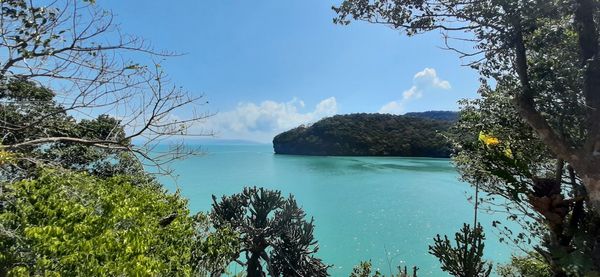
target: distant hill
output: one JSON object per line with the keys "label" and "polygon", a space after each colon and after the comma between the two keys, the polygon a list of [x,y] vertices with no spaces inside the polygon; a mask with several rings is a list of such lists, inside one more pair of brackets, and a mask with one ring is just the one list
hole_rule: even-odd
{"label": "distant hill", "polygon": [[424,118],[447,121],[456,122],[458,119],[458,112],[452,111],[427,111],[425,112],[413,112],[404,114],[404,116],[413,117]]}
{"label": "distant hill", "polygon": [[[452,118],[447,112],[428,112],[424,113],[414,113],[410,115],[369,114],[363,113],[359,114],[339,115],[323,119],[310,126],[301,126],[275,136],[273,143],[274,149],[276,154],[347,156],[399,156],[422,157],[449,157],[450,147],[446,140],[440,136],[439,132],[446,131],[452,124],[452,120],[446,120]],[[444,120],[432,119],[427,116],[443,117]]]}

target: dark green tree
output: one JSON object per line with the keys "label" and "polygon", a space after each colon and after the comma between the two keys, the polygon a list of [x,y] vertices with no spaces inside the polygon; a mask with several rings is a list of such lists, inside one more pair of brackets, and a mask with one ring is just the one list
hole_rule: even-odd
{"label": "dark green tree", "polygon": [[[211,215],[216,229],[231,228],[240,234],[242,245],[241,250],[233,260],[247,266],[247,276],[252,277],[264,276],[265,272],[262,262],[266,263],[266,271],[271,276],[328,276],[327,270],[328,266],[313,255],[318,251],[318,246],[313,234],[314,229],[313,220],[305,221],[306,214],[297,204],[292,195],[286,199],[281,196],[281,192],[254,187],[244,189],[242,193],[229,196],[224,196],[219,200],[213,195],[213,209]],[[239,261],[238,256],[245,253],[245,262]]]}
{"label": "dark green tree", "polygon": [[[0,121],[4,125],[0,129],[0,135],[4,149],[11,151],[14,157],[14,162],[2,165],[2,180],[9,181],[30,176],[35,173],[39,165],[49,165],[62,167],[66,169],[78,171],[86,171],[98,176],[106,177],[127,174],[141,177],[145,174],[138,158],[131,152],[112,147],[95,147],[87,142],[96,142],[109,140],[118,141],[123,145],[131,145],[131,138],[127,137],[121,121],[106,115],[100,115],[93,119],[87,119],[77,120],[66,112],[65,108],[56,102],[56,94],[49,89],[38,86],[33,81],[13,80],[0,89],[0,99],[4,100],[0,108]],[[62,137],[70,140],[47,140],[42,146],[30,142],[34,140],[43,140]]]}
{"label": "dark green tree", "polygon": [[[451,0],[429,1],[401,0],[347,0],[334,9],[338,15],[334,22],[346,24],[353,20],[362,20],[384,24],[412,35],[434,30],[441,30],[448,48],[456,51],[472,62],[468,63],[480,72],[485,80],[493,79],[511,101],[515,111],[528,124],[543,143],[555,156],[572,166],[586,188],[590,206],[596,213],[600,212],[600,157],[600,81],[599,25],[600,6],[596,0],[484,0]],[[472,42],[472,48],[458,49],[451,44],[455,39]]]}
{"label": "dark green tree", "polygon": [[600,235],[597,216],[588,206],[584,185],[571,166],[555,156],[537,137],[535,133],[519,118],[509,100],[502,94],[487,88],[483,88],[480,92],[484,97],[478,100],[464,101],[460,119],[449,136],[459,150],[453,159],[465,181],[478,184],[489,195],[480,201],[487,204],[487,209],[497,210],[508,213],[508,219],[518,222],[522,228],[517,232],[498,221],[494,222],[506,239],[518,246],[536,243],[535,250],[545,261],[556,276],[564,276],[568,274],[583,274],[593,269],[596,245],[592,243]]}
{"label": "dark green tree", "polygon": [[[19,113],[34,112],[30,116],[24,115],[14,122],[10,117],[0,118],[0,124],[3,134],[9,134],[10,138],[2,138],[2,145],[9,151],[23,152],[35,148],[44,148],[50,145],[68,145],[72,151],[77,144],[86,149],[96,148],[121,153],[126,152],[139,158],[137,162],[148,166],[152,165],[155,172],[168,173],[167,162],[195,153],[194,149],[186,148],[181,141],[172,143],[169,148],[156,149],[157,145],[168,137],[194,135],[205,135],[202,131],[194,134],[187,129],[208,115],[194,112],[202,104],[200,96],[193,96],[180,87],[171,84],[161,66],[155,62],[176,53],[154,50],[142,38],[122,33],[111,12],[103,9],[92,1],[73,0],[43,1],[10,0],[1,2],[2,24],[0,31],[0,47],[3,51],[3,58],[0,62],[0,105]],[[82,129],[85,125],[94,130],[62,133],[50,130],[60,126],[56,120],[65,114],[76,117]],[[175,118],[174,113],[184,109],[192,116]],[[81,150],[66,154],[68,160],[74,160]],[[60,105],[50,104],[55,95],[60,95],[56,100]],[[36,107],[37,101],[42,101],[42,107]],[[140,143],[132,144],[133,139],[139,139]],[[47,133],[41,134],[41,128],[46,128]],[[98,116],[103,114],[111,115],[107,117]],[[39,158],[37,162],[47,161]],[[102,167],[105,171],[113,169]],[[69,117],[61,120],[73,120]]]}
{"label": "dark green tree", "polygon": [[467,224],[464,224],[463,228],[455,234],[455,244],[454,246],[447,236],[442,237],[438,234],[434,240],[434,244],[429,247],[429,252],[438,258],[441,264],[441,269],[454,276],[461,277],[485,277],[490,276],[492,268],[492,264],[483,260],[483,255],[485,235],[482,228],[479,224],[474,228]]}
{"label": "dark green tree", "polygon": [[198,214],[195,221],[196,229],[194,237],[194,244],[192,248],[192,268],[194,273],[200,276],[222,276],[227,273],[227,268],[231,261],[239,255],[242,246],[238,233],[229,228],[213,229],[209,218],[203,214]]}

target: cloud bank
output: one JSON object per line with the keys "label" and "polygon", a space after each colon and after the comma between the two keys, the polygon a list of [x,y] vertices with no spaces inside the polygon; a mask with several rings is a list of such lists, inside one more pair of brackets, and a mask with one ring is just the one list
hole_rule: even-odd
{"label": "cloud bank", "polygon": [[271,100],[267,100],[260,103],[247,102],[239,103],[235,109],[228,111],[218,113],[207,121],[202,128],[207,129],[212,129],[218,138],[231,138],[244,139],[263,142],[269,142],[276,134],[298,126],[302,124],[312,123],[324,117],[335,115],[338,110],[337,103],[335,97],[330,97],[321,101],[315,106],[313,110],[302,112],[305,108],[305,104],[302,100],[295,98],[287,102],[276,102]]}
{"label": "cloud bank", "polygon": [[429,91],[434,89],[445,90],[451,89],[451,84],[447,81],[440,78],[437,74],[436,70],[432,68],[425,68],[425,69],[415,74],[413,78],[413,85],[402,93],[402,99],[389,102],[381,107],[378,112],[382,113],[399,114],[403,112],[404,108],[404,104],[411,100],[421,98],[424,92]]}

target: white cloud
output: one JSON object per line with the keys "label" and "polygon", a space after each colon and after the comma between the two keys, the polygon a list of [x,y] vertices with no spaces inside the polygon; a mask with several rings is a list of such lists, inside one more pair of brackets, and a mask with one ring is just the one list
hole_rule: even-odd
{"label": "white cloud", "polygon": [[397,101],[391,101],[380,108],[378,112],[381,113],[399,114],[403,112],[403,105],[401,102]]}
{"label": "white cloud", "polygon": [[337,113],[337,103],[335,97],[331,97],[321,101],[321,102],[317,104],[314,114],[313,112],[312,115],[314,118],[315,116],[320,118],[325,116],[329,116],[334,114]]}
{"label": "white cloud", "polygon": [[402,93],[403,99],[392,101],[382,106],[378,112],[381,113],[387,113],[398,114],[402,112],[405,103],[413,99],[417,99],[422,97],[423,93],[434,89],[443,90],[447,90],[451,89],[451,84],[447,81],[440,78],[437,74],[436,70],[432,68],[425,68],[425,69],[415,74],[413,78],[413,85]]}
{"label": "white cloud", "polygon": [[218,113],[207,121],[204,127],[208,126],[215,132],[218,137],[244,139],[260,141],[266,142],[271,140],[273,136],[279,133],[298,126],[304,124],[312,123],[324,117],[335,115],[338,111],[336,99],[334,97],[330,97],[319,102],[312,111],[303,112],[301,111],[305,106],[304,101],[295,98],[287,102],[277,102],[269,100],[264,101],[258,104],[250,102],[239,103],[234,110]]}
{"label": "white cloud", "polygon": [[447,90],[451,88],[451,86],[449,82],[445,80],[440,79],[437,74],[436,70],[432,68],[425,68],[423,71],[419,72],[414,75],[413,80],[414,85],[423,88],[431,87],[436,88]]}
{"label": "white cloud", "polygon": [[412,86],[410,89],[403,92],[403,99],[406,100],[412,99],[415,98],[420,98],[422,95],[422,91],[417,88],[416,86]]}

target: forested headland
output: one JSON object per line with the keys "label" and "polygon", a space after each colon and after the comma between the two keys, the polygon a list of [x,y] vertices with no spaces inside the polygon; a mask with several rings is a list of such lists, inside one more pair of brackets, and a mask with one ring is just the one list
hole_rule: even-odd
{"label": "forested headland", "polygon": [[301,126],[277,135],[273,140],[275,154],[313,155],[332,156],[392,156],[448,158],[451,152],[449,142],[442,136],[456,120],[457,112],[436,112],[432,111],[424,113],[415,113],[404,115],[378,114],[360,114],[338,115],[320,120],[309,126]]}

